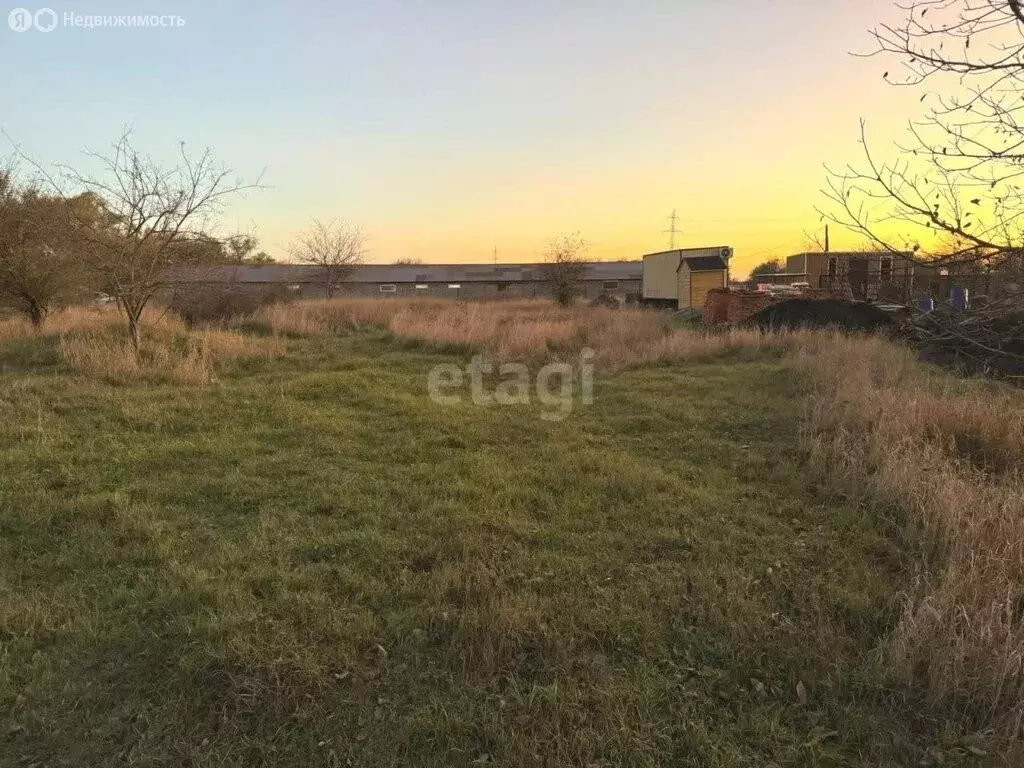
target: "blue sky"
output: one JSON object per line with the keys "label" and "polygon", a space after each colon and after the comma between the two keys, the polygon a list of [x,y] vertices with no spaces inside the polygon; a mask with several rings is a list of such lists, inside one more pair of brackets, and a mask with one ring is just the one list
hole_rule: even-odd
{"label": "blue sky", "polygon": [[244,177],[265,173],[268,188],[232,205],[224,218],[224,230],[254,231],[277,254],[312,216],[360,221],[371,235],[376,261],[413,256],[434,262],[487,259],[495,245],[506,260],[536,258],[550,236],[580,230],[601,258],[631,258],[662,246],[666,215],[679,207],[686,245],[733,243],[744,260],[803,248],[805,230],[819,226],[813,210],[824,176],[821,164],[857,158],[857,118],[871,117],[876,135],[889,138],[910,115],[917,96],[882,85],[879,61],[852,58],[848,51],[868,48],[867,28],[894,13],[887,0],[784,0],[753,4],[736,0],[597,0],[310,2],[283,3],[107,2],[48,3],[58,15],[174,14],[185,19],[183,28],[106,28],[16,32],[0,26],[0,64],[8,75],[0,85],[0,125],[29,154],[43,162],[80,162],[82,148],[102,148],[130,125],[137,145],[158,158],[173,153],[179,139],[198,149],[206,146]]}

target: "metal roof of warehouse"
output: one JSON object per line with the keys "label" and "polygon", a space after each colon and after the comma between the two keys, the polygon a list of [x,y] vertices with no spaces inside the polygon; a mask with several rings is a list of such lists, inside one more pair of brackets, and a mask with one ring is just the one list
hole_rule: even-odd
{"label": "metal roof of warehouse", "polygon": [[[439,264],[404,265],[363,265],[356,267],[345,278],[345,282],[364,283],[433,283],[514,282],[541,281],[545,279],[542,271],[545,264],[484,264],[443,265]],[[318,267],[289,264],[275,264],[255,266],[224,266],[175,270],[173,277],[185,282],[232,281],[246,283],[316,282],[320,271]],[[589,262],[585,264],[584,280],[641,280],[643,263],[637,262]]]}

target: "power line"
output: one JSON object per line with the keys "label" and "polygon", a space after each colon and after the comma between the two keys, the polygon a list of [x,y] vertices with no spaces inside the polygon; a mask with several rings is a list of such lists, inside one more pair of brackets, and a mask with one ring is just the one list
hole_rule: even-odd
{"label": "power line", "polygon": [[669,250],[675,250],[676,246],[676,236],[682,232],[677,228],[678,220],[678,214],[677,209],[673,209],[671,216],[669,218],[670,228],[661,233],[669,235]]}

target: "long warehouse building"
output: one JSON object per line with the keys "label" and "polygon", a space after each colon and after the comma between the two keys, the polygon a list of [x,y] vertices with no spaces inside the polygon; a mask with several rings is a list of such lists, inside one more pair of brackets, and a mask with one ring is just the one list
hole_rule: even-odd
{"label": "long warehouse building", "polygon": [[[540,298],[550,296],[549,285],[544,273],[544,264],[472,264],[362,265],[354,268],[333,291],[335,296],[381,297],[412,296],[467,298],[489,298],[512,297]],[[222,266],[181,270],[175,275],[174,282],[192,284],[232,283],[237,285],[258,287],[285,286],[299,298],[322,298],[325,292],[321,270],[314,266],[286,264]],[[641,261],[585,262],[581,283],[581,298],[592,299],[608,294],[636,301],[640,298],[643,266]]]}

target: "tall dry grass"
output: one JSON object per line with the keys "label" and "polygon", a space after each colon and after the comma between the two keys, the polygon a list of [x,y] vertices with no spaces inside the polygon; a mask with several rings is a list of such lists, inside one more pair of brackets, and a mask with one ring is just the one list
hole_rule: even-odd
{"label": "tall dry grass", "polygon": [[277,334],[324,334],[367,325],[381,326],[395,335],[437,345],[474,347],[501,362],[576,355],[585,347],[594,349],[597,369],[608,373],[636,364],[672,359],[692,359],[715,355],[734,348],[760,348],[789,349],[796,343],[793,335],[765,334],[755,330],[738,330],[722,333],[679,327],[668,315],[640,310],[618,310],[588,307],[562,308],[551,302],[536,300],[514,300],[498,302],[458,302],[441,299],[341,299],[324,302],[302,302],[265,308],[253,318]]}
{"label": "tall dry grass", "polygon": [[147,332],[139,355],[122,337],[109,334],[71,334],[60,337],[59,354],[72,368],[81,373],[113,381],[140,380],[157,380],[180,384],[205,384],[215,380],[217,366],[232,361],[261,358],[276,358],[285,353],[285,344],[279,339],[254,338],[228,331],[210,330],[176,333],[164,329],[159,333]]}
{"label": "tall dry grass", "polygon": [[911,514],[941,545],[943,567],[923,573],[917,584],[908,585],[906,609],[892,642],[888,660],[900,683],[922,690],[928,697],[968,709],[982,725],[996,723],[1005,735],[1020,736],[1024,710],[1024,392],[959,380],[921,365],[909,350],[877,338],[847,338],[833,333],[805,336],[793,357],[812,385],[807,430],[814,460],[831,473],[863,486],[882,500]]}
{"label": "tall dry grass", "polygon": [[[124,321],[116,309],[105,307],[74,307],[50,314],[41,329],[35,329],[27,319],[18,317],[0,321],[0,341],[4,341],[35,336],[58,336],[70,333],[96,333],[112,329]],[[157,315],[152,311],[146,314],[148,322],[153,323]]]}
{"label": "tall dry grass", "polygon": [[218,366],[235,360],[278,357],[286,352],[282,339],[257,338],[226,330],[192,330],[178,317],[159,308],[148,309],[143,317],[144,338],[140,354],[136,354],[127,341],[124,319],[116,309],[78,307],[54,313],[40,329],[34,329],[27,320],[13,319],[0,322],[0,341],[43,336],[57,336],[59,356],[76,372],[113,381],[140,380],[159,380],[182,384],[204,384],[213,380]]}

